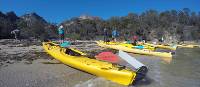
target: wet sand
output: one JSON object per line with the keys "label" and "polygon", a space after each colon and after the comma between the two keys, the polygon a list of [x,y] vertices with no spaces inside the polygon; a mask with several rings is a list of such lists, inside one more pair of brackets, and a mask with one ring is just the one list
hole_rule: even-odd
{"label": "wet sand", "polygon": [[[9,39],[8,42],[11,44],[3,43],[7,41],[0,41],[1,46],[0,53],[1,58],[0,61],[0,87],[126,87],[128,86],[121,85],[93,75],[78,70],[63,64],[56,60],[55,60],[50,56],[45,53],[39,43],[35,44],[28,45],[20,44],[22,45],[17,44],[13,44]],[[200,49],[178,49],[175,56],[171,59],[155,57],[156,56],[150,56],[140,55],[129,53],[133,56],[138,60],[145,64],[150,69],[145,79],[141,81],[130,87],[200,87],[200,69],[198,68],[200,65]],[[87,52],[88,51],[101,49],[92,42],[81,42],[77,47],[81,50],[88,48]]]}

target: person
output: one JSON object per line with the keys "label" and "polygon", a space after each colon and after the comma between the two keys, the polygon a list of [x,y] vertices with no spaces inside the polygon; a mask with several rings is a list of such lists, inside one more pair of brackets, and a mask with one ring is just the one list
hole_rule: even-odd
{"label": "person", "polygon": [[133,45],[137,45],[137,40],[138,38],[135,34],[133,37]]}
{"label": "person", "polygon": [[11,34],[14,34],[14,38],[17,40],[20,40],[20,30],[18,29],[13,29],[15,30],[11,31]]}
{"label": "person", "polygon": [[154,39],[152,43],[155,45],[157,44],[158,40],[156,39]]}
{"label": "person", "polygon": [[126,41],[128,41],[129,33],[127,31],[124,35],[125,42]]}
{"label": "person", "polygon": [[162,44],[164,41],[164,37],[161,38]]}
{"label": "person", "polygon": [[171,47],[176,48],[177,47],[176,43],[172,42]]}
{"label": "person", "polygon": [[114,41],[115,43],[116,41],[116,37],[117,39],[118,33],[116,29],[112,31],[112,37]]}
{"label": "person", "polygon": [[64,29],[62,24],[58,29],[58,32],[60,40],[59,41],[61,45],[64,41]]}
{"label": "person", "polygon": [[108,29],[104,28],[104,42],[107,42],[109,40],[107,38],[108,34],[107,30]]}
{"label": "person", "polygon": [[144,35],[143,34],[142,39],[143,44],[146,43],[146,36]]}

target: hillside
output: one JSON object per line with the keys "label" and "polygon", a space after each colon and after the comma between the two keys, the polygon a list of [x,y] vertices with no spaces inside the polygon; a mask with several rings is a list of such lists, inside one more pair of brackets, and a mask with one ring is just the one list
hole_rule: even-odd
{"label": "hillside", "polygon": [[33,38],[42,39],[50,37],[56,37],[55,30],[56,28],[53,27],[57,27],[49,23],[40,16],[39,15],[35,13],[31,13],[23,15],[19,17],[13,12],[9,12],[5,14],[4,15],[1,11],[0,13],[0,17],[1,21],[0,26],[0,39],[3,39],[14,38],[11,33],[12,30],[16,29],[20,29],[21,31],[21,38],[26,38],[24,39]]}
{"label": "hillside", "polygon": [[[180,11],[172,10],[168,11],[160,12],[153,10],[149,10],[140,14],[130,13],[126,16],[119,17],[115,16],[110,18],[106,20],[102,19],[99,17],[85,15],[78,17],[74,17],[68,20],[63,21],[61,24],[63,24],[66,33],[65,37],[75,39],[79,39],[88,40],[101,38],[103,34],[103,29],[106,28],[109,30],[110,35],[113,29],[117,29],[120,33],[121,39],[123,39],[124,35],[127,34],[130,39],[133,35],[137,35],[144,39],[150,40],[159,39],[162,37],[168,42],[172,42],[173,41],[175,42],[189,40],[196,40],[200,39],[200,15],[195,12],[193,12],[186,8],[184,8],[184,9]],[[10,36],[10,31],[16,28],[22,29],[21,30],[21,36],[24,38],[28,38],[32,37],[40,39],[55,38],[57,37],[56,31],[57,25],[48,23],[47,21],[40,16],[35,13],[31,13],[23,15],[19,17],[13,12],[5,13],[0,12],[0,19],[2,20],[0,24],[0,28],[1,34],[0,38],[12,38],[11,34]]]}

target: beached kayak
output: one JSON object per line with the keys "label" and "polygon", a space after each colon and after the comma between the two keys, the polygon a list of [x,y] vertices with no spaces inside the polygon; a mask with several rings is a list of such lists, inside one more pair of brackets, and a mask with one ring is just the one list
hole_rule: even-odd
{"label": "beached kayak", "polygon": [[127,47],[121,45],[115,44],[111,45],[113,44],[108,44],[102,41],[97,41],[97,44],[102,47],[110,48],[118,50],[120,50],[128,52],[136,53],[137,54],[150,55],[162,57],[170,57],[171,59],[172,55],[171,52],[167,53],[168,52],[158,52],[142,49],[135,49]]}
{"label": "beached kayak", "polygon": [[156,45],[148,43],[145,43],[145,45],[154,46],[154,47],[166,49],[175,50],[178,48],[200,48],[200,45],[195,45],[187,44],[189,45],[185,44],[182,44],[174,46],[170,45],[166,45],[162,44],[160,45]]}
{"label": "beached kayak", "polygon": [[200,45],[193,45],[181,44],[182,45],[177,45],[178,47],[183,48],[200,48]]}
{"label": "beached kayak", "polygon": [[[69,48],[63,48],[56,44],[49,42],[43,42],[43,47],[47,53],[54,57],[56,59],[60,61],[65,64],[80,70],[93,74],[97,76],[103,77],[114,82],[125,85],[129,85],[133,83],[137,80],[137,79],[139,75],[141,80],[141,75],[137,74],[137,72],[132,70],[125,67],[125,68],[118,65],[107,62],[101,61],[95,59],[91,59],[86,57],[82,55],[77,52],[74,51]],[[71,53],[74,52],[76,53]]]}
{"label": "beached kayak", "polygon": [[177,46],[164,45],[156,45],[148,43],[143,43],[146,45],[153,46],[159,48],[167,49],[172,50],[176,50]]}

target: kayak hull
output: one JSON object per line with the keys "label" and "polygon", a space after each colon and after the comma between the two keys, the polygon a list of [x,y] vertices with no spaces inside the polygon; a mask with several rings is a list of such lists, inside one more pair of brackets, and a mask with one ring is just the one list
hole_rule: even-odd
{"label": "kayak hull", "polygon": [[133,83],[135,80],[136,76],[136,72],[129,69],[120,69],[117,65],[113,65],[112,63],[105,62],[94,59],[86,58],[88,57],[78,56],[72,56],[65,53],[66,48],[61,48],[60,46],[56,45],[54,46],[50,45],[50,42],[43,42],[43,47],[47,53],[54,57],[56,59],[60,61],[65,64],[80,70],[93,74],[97,76],[103,77],[114,82],[125,85],[129,85]]}

